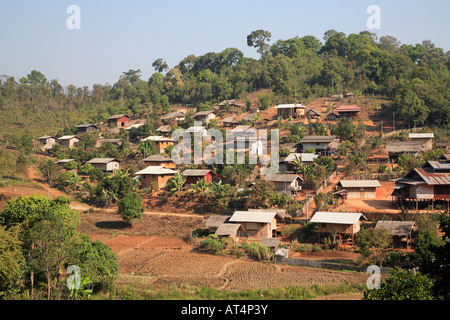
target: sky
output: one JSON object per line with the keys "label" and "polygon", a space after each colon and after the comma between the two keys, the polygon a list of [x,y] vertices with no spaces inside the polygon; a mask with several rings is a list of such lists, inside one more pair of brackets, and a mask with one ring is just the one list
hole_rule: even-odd
{"label": "sky", "polygon": [[[255,48],[247,46],[246,37],[254,30],[263,29],[272,33],[270,44],[282,39],[312,35],[322,41],[324,33],[331,29],[348,34],[368,31],[376,33],[378,37],[389,35],[396,37],[403,44],[416,44],[429,39],[446,52],[450,50],[450,19],[446,18],[450,11],[450,0],[421,1],[417,0],[324,0],[320,1],[286,0],[228,0],[224,1],[202,0],[171,0],[157,1],[129,0],[125,1],[101,0],[0,0],[0,75],[14,76],[18,80],[34,70],[42,72],[48,80],[56,79],[64,86],[72,84],[78,87],[116,83],[121,74],[131,69],[142,71],[141,79],[147,80],[155,70],[151,64],[160,57],[172,68],[188,55],[193,54],[197,56],[210,52],[220,52],[229,47],[239,48],[247,57],[260,58]],[[374,12],[366,12],[371,4],[379,7],[379,29],[371,29],[367,22],[373,17]],[[79,20],[73,20],[73,11],[66,12],[70,5],[76,5],[80,9]],[[68,29],[67,21],[79,21],[80,29]]]}

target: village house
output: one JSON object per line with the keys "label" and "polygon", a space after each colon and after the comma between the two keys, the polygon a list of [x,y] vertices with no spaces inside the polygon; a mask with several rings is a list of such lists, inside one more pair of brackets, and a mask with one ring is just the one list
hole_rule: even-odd
{"label": "village house", "polygon": [[175,145],[175,141],[172,139],[166,137],[160,136],[150,136],[141,140],[142,142],[149,141],[153,141],[155,144],[156,150],[160,153],[164,153],[166,148],[169,146],[171,146]]}
{"label": "village house", "polygon": [[378,180],[340,180],[337,185],[335,189],[339,190],[342,195],[344,200],[347,199],[376,199],[376,189],[382,187]]}
{"label": "village house", "polygon": [[432,149],[433,145],[433,143],[434,133],[410,133],[409,135],[409,139],[414,142],[422,144],[423,148],[428,149]]}
{"label": "village house", "polygon": [[172,130],[172,127],[169,125],[163,125],[159,127],[154,131],[160,134],[165,137],[168,137],[170,134]]}
{"label": "village house", "polygon": [[113,125],[117,127],[124,127],[128,126],[128,125],[130,118],[128,115],[124,114],[120,114],[118,115],[114,115],[107,119],[108,126]]}
{"label": "village house", "polygon": [[419,210],[431,206],[433,209],[438,204],[447,210],[450,209],[450,161],[429,161],[420,168],[414,168],[402,178],[397,180],[392,194],[393,198],[397,205]]}
{"label": "village house", "polygon": [[224,128],[234,128],[239,125],[239,120],[234,116],[229,116],[231,117],[227,117],[221,120],[221,122]]}
{"label": "village house", "polygon": [[83,124],[75,126],[77,130],[76,134],[78,135],[81,135],[98,130],[98,127],[94,124]]}
{"label": "village house", "polygon": [[273,174],[269,175],[263,176],[263,180],[271,182],[274,184],[274,191],[278,193],[282,193],[293,194],[298,192],[302,190],[301,184],[303,180],[299,175],[293,174]]}
{"label": "village house", "polygon": [[177,165],[173,162],[171,158],[159,155],[152,155],[142,160],[146,166],[161,166],[170,169],[175,169]]}
{"label": "village house", "polygon": [[52,149],[54,144],[56,143],[56,138],[52,136],[43,136],[41,137],[38,138],[39,143],[43,146],[41,148],[44,150]]}
{"label": "village house", "polygon": [[302,165],[307,165],[313,163],[315,159],[319,157],[319,155],[312,153],[290,153],[286,158],[279,163],[279,172],[285,173],[290,172],[296,172],[299,168],[297,164],[293,163],[295,162],[293,161],[297,159],[301,161]]}
{"label": "village house", "polygon": [[122,139],[97,139],[95,147],[98,148],[99,148],[104,144],[108,142],[116,146],[118,146],[122,145]]}
{"label": "village house", "polygon": [[239,238],[245,237],[245,232],[243,227],[241,224],[233,223],[223,223],[221,224],[220,224],[215,232],[216,235],[220,237],[226,237],[231,239],[235,242],[237,242]]}
{"label": "village house", "polygon": [[360,230],[361,218],[367,219],[363,214],[359,213],[333,212],[316,212],[310,220],[311,223],[317,223],[317,227],[318,243],[321,243],[322,235],[329,237],[334,237],[343,241],[350,241],[354,244],[355,236]]}
{"label": "village house", "polygon": [[161,117],[161,119],[164,123],[169,124],[172,122],[176,124],[178,124],[184,121],[185,121],[186,115],[184,111],[182,110],[177,110],[179,111],[174,111],[167,114]]}
{"label": "village house", "polygon": [[211,110],[207,111],[201,111],[196,113],[193,118],[194,118],[195,121],[200,121],[205,123],[206,124],[215,119],[216,117],[215,113]]}
{"label": "village house", "polygon": [[69,162],[74,161],[76,160],[72,159],[62,159],[60,160],[55,162],[55,164],[56,164],[60,167],[64,169],[67,165]]}
{"label": "village house", "polygon": [[216,179],[217,175],[214,171],[207,169],[185,169],[181,174],[186,177],[185,186],[187,188],[188,188],[192,185],[197,183],[199,180],[204,179],[207,183],[211,183]]}
{"label": "village house", "polygon": [[397,161],[400,156],[404,153],[413,156],[417,156],[424,151],[428,150],[430,149],[423,145],[422,141],[387,141],[385,147],[385,148],[388,153],[389,161]]}
{"label": "village house", "polygon": [[230,215],[211,215],[205,223],[204,226],[209,230],[207,231],[211,234],[214,234],[219,226],[224,223],[226,223],[229,221]]}
{"label": "village house", "polygon": [[202,137],[206,137],[208,134],[208,130],[203,126],[194,126],[190,127],[184,132],[193,134],[197,133],[198,134],[199,132]]}
{"label": "village house", "polygon": [[66,135],[68,136],[63,136],[59,138],[58,137],[58,141],[62,147],[72,148],[76,145],[75,144],[82,140],[82,138],[78,136],[74,135]]}
{"label": "village house", "polygon": [[307,108],[306,106],[299,104],[281,104],[274,107],[277,111],[277,117],[280,117],[284,119],[291,118],[296,119],[305,118],[305,112]]}
{"label": "village house", "polygon": [[132,124],[125,128],[125,130],[130,131],[128,130],[135,129],[141,128],[140,127],[145,125],[145,123],[136,123]]}
{"label": "village house", "polygon": [[350,118],[354,118],[358,117],[362,109],[355,105],[344,105],[335,109],[335,111],[338,115],[339,118],[346,117]]}
{"label": "village house", "polygon": [[337,112],[332,111],[326,114],[328,115],[325,116],[325,120],[328,121],[335,121],[339,120],[339,114],[338,116]]}
{"label": "village house", "polygon": [[148,167],[135,173],[136,176],[139,177],[140,183],[140,188],[154,188],[159,190],[164,188],[168,180],[174,177],[178,172],[174,170],[166,168],[162,166],[148,166]]}
{"label": "village house", "polygon": [[316,153],[320,153],[322,155],[329,155],[335,150],[339,147],[340,140],[335,136],[306,136],[299,142],[300,149],[302,152],[306,152],[309,150],[315,150]]}
{"label": "village house", "polygon": [[320,117],[322,114],[320,112],[309,107],[307,107],[305,112],[305,116],[308,118],[315,119],[321,118]]}
{"label": "village house", "polygon": [[95,168],[101,169],[104,172],[112,172],[115,170],[119,170],[120,168],[120,164],[119,166],[120,160],[113,158],[95,158],[88,161],[86,162],[90,164]]}
{"label": "village house", "polygon": [[228,106],[235,107],[243,107],[246,105],[243,103],[241,103],[234,99],[229,99],[231,100],[225,100],[218,104],[219,107],[222,108],[228,105]]}
{"label": "village house", "polygon": [[233,215],[229,219],[229,223],[237,223],[241,225],[243,229],[242,233],[243,237],[246,237],[251,239],[260,240],[264,238],[272,238],[276,235],[277,225],[277,221],[283,219],[279,213],[275,211],[235,211]]}
{"label": "village house", "polygon": [[376,224],[375,229],[384,229],[388,231],[392,235],[393,239],[393,248],[409,248],[412,242],[413,233],[417,228],[414,221],[399,221],[379,220]]}

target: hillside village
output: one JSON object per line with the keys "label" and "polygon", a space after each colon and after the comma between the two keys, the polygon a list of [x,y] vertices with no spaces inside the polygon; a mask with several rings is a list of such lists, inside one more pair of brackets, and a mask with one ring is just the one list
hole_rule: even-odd
{"label": "hillside village", "polygon": [[[425,132],[420,128],[396,131],[380,128],[379,111],[357,106],[365,103],[365,98],[349,93],[324,99],[310,107],[299,103],[275,105],[262,112],[256,107],[246,109],[245,104],[235,100],[224,101],[210,110],[197,112],[189,108],[178,108],[160,117],[149,136],[143,136],[140,130],[146,126],[146,119],[121,114],[112,116],[104,123],[78,124],[73,135],[38,137],[40,153],[56,157],[53,162],[71,174],[70,179],[79,181],[65,190],[77,195],[86,181],[95,182],[87,167],[107,175],[115,175],[117,171],[126,171],[133,179],[135,190],[143,195],[147,210],[155,211],[162,210],[153,204],[156,199],[166,198],[170,204],[170,211],[184,211],[186,207],[180,206],[182,199],[189,198],[193,212],[206,213],[215,212],[221,216],[211,215],[209,220],[222,223],[205,222],[205,226],[221,237],[229,237],[236,241],[246,239],[264,242],[268,239],[276,239],[278,244],[282,243],[278,237],[286,224],[303,224],[309,221],[318,223],[321,227],[317,233],[340,240],[342,244],[353,244],[359,228],[350,228],[355,223],[387,220],[393,223],[404,223],[402,214],[409,210],[417,212],[439,209],[450,209],[450,178],[448,141],[437,141],[432,132]],[[181,126],[191,133],[201,132],[203,139],[203,150],[212,141],[207,129],[217,128],[225,132],[240,133],[233,147],[237,148],[239,139],[243,139],[246,155],[255,153],[255,143],[249,143],[248,129],[280,129],[280,159],[278,173],[260,176],[258,165],[248,166],[245,177],[238,172],[226,172],[217,165],[195,164],[175,165],[169,153],[178,142],[171,138],[171,133]],[[238,204],[215,206],[213,185],[221,186],[232,185],[229,193],[235,196],[235,202],[252,197],[252,188],[270,188],[270,194],[257,201],[242,201]],[[59,159],[88,139],[108,157]],[[425,163],[418,167],[404,166],[405,158],[423,156]],[[342,217],[331,212],[360,214],[360,218],[350,224]],[[122,148],[127,143],[129,154],[114,157],[114,150]],[[348,133],[336,130],[345,124],[353,127]],[[186,126],[192,120],[201,122],[201,126]],[[353,144],[353,155],[363,159],[353,159],[348,152]],[[316,243],[323,244],[320,234]],[[302,130],[294,138],[294,130]],[[403,239],[405,247],[409,239]],[[114,205],[114,199],[108,203]]]}

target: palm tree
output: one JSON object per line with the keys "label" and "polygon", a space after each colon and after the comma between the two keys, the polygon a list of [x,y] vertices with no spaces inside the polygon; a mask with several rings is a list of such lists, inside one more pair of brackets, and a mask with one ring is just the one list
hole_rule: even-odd
{"label": "palm tree", "polygon": [[180,192],[182,189],[186,180],[186,177],[183,175],[179,174],[175,174],[173,178],[169,179],[166,185],[166,190],[168,191],[170,196],[172,196],[178,192]]}
{"label": "palm tree", "polygon": [[194,184],[192,184],[192,189],[194,192],[199,198],[201,202],[204,202],[208,196],[211,190],[210,186],[203,177],[202,179],[200,179]]}

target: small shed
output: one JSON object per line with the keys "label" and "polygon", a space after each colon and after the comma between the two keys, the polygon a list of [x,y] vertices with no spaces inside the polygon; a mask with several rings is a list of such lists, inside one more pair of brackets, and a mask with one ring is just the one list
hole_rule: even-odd
{"label": "small shed", "polygon": [[98,128],[95,124],[82,124],[77,126],[76,127],[77,131],[77,135],[80,135],[85,134],[89,132],[93,132],[99,129]]}
{"label": "small shed", "polygon": [[234,116],[230,116],[225,118],[221,120],[223,127],[228,128],[233,128],[235,127],[239,124],[239,120]]}
{"label": "small shed", "polygon": [[186,114],[185,113],[183,110],[177,110],[179,111],[175,111],[168,113],[165,115],[161,117],[161,120],[166,123],[172,122],[179,123],[185,121]]}
{"label": "small shed", "polygon": [[56,138],[52,136],[43,136],[38,138],[39,143],[43,145],[42,148],[42,149],[46,150],[48,149],[52,149],[54,144],[56,143]]}
{"label": "small shed", "polygon": [[262,179],[272,182],[274,185],[274,191],[280,193],[287,193],[292,194],[298,192],[302,189],[300,184],[303,180],[299,175],[293,174],[270,174],[272,175],[267,175]]}
{"label": "small shed", "polygon": [[159,127],[154,131],[156,132],[163,135],[164,136],[168,136],[171,132],[172,127],[169,125],[163,125]]}
{"label": "small shed", "polygon": [[62,147],[73,148],[75,144],[76,143],[82,140],[84,140],[83,139],[76,135],[68,135],[58,138],[58,140]]}
{"label": "small shed", "polygon": [[284,119],[289,118],[297,119],[300,118],[304,118],[305,116],[305,111],[307,107],[301,104],[281,104],[274,107],[277,111],[277,117],[280,117]]}
{"label": "small shed", "polygon": [[120,114],[118,115],[114,115],[107,119],[108,126],[109,125],[113,125],[119,127],[124,127],[128,126],[128,125],[130,118],[128,115],[124,114]]}
{"label": "small shed", "polygon": [[345,189],[346,193],[347,193],[346,198],[349,199],[372,199],[376,198],[376,188],[382,187],[378,180],[340,180],[337,186],[338,190],[341,189]]}
{"label": "small shed", "polygon": [[120,160],[113,158],[96,158],[89,160],[87,163],[91,164],[94,168],[98,168],[105,172],[112,172],[115,170],[119,170],[120,168],[120,164],[119,166]]}
{"label": "small shed", "polygon": [[218,226],[218,227],[215,232],[216,235],[220,237],[228,237],[234,240],[235,242],[238,238],[246,236],[243,228],[241,224],[233,223],[223,223]]}
{"label": "small shed", "polygon": [[361,111],[361,108],[356,105],[345,105],[341,106],[334,110],[336,111],[339,117],[348,117],[353,118],[358,117]]}
{"label": "small shed", "polygon": [[379,229],[383,228],[389,231],[393,237],[394,243],[394,247],[404,247],[408,248],[412,241],[412,234],[416,227],[414,221],[383,221],[381,220],[376,223],[375,229]]}
{"label": "small shed", "polygon": [[208,123],[216,118],[214,111],[210,110],[208,111],[201,111],[196,113],[193,118],[194,118],[195,121],[201,121],[207,123]]}
{"label": "small shed", "polygon": [[328,235],[335,235],[341,239],[350,240],[353,244],[355,235],[359,232],[360,228],[360,222],[361,218],[367,219],[363,214],[359,213],[333,212],[316,212],[313,216],[310,221],[312,223],[317,223],[318,225],[317,234],[318,232],[318,242],[320,243],[321,239],[321,235],[325,234]]}

